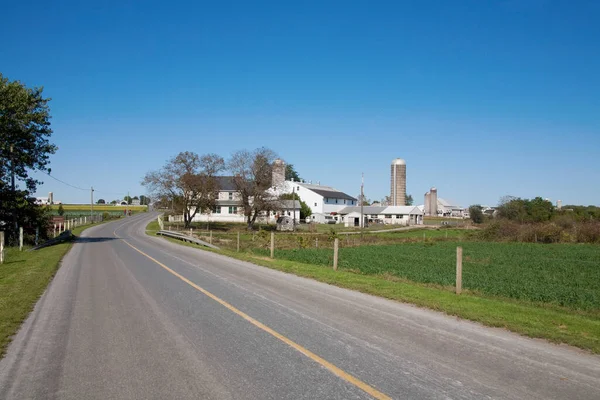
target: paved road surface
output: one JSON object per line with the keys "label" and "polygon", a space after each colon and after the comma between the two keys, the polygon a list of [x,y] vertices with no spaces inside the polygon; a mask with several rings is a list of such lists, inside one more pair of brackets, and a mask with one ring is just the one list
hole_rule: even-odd
{"label": "paved road surface", "polygon": [[144,214],[89,229],[64,260],[62,267],[9,349],[6,357],[0,363],[0,399],[362,399],[387,396],[400,399],[480,399],[485,398],[540,399],[600,399],[600,358],[565,346],[557,346],[405,305],[330,286],[146,236],[143,229],[152,215]]}

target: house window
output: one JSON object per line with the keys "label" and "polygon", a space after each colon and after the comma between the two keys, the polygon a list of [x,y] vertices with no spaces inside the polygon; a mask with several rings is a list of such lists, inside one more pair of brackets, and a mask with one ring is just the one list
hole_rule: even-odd
{"label": "house window", "polygon": [[229,212],[229,214],[237,214],[237,206],[229,206],[228,210]]}
{"label": "house window", "polygon": [[233,192],[229,192],[228,195],[228,199],[231,200],[233,199]]}
{"label": "house window", "polygon": [[314,204],[315,208],[317,205],[316,201]]}
{"label": "house window", "polygon": [[328,198],[325,198],[324,201],[324,203],[328,203]]}
{"label": "house window", "polygon": [[297,187],[297,191],[299,191],[300,187],[298,185]]}
{"label": "house window", "polygon": [[338,203],[338,199],[336,197],[335,201],[337,205]]}
{"label": "house window", "polygon": [[221,213],[221,206],[216,206],[214,210],[213,211],[214,213],[219,214]]}
{"label": "house window", "polygon": [[392,217],[392,215],[385,215],[385,218],[387,218],[391,219]]}

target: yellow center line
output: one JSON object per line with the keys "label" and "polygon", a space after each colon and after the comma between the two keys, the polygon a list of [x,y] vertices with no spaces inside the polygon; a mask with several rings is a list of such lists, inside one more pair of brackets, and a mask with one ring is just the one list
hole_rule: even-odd
{"label": "yellow center line", "polygon": [[[335,375],[359,388],[376,399],[381,400],[387,400],[392,398],[341,369],[319,356],[298,344],[243,312],[232,305],[206,290],[139,249],[124,239],[122,239],[124,243],[154,262],[167,271],[205,295],[262,330],[268,333],[304,355],[327,369]],[[116,230],[112,233],[117,237]]]}

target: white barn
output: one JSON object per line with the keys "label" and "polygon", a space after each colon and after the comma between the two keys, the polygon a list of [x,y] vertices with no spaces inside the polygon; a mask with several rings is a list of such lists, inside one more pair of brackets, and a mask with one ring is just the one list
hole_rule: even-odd
{"label": "white barn", "polygon": [[[423,211],[415,206],[363,206],[363,210],[364,221],[366,224],[371,223],[382,223],[386,224],[407,226],[412,225],[419,225],[423,223]],[[355,206],[353,207],[347,207],[339,211],[340,219],[340,223],[344,223],[346,227],[360,227],[361,206]]]}

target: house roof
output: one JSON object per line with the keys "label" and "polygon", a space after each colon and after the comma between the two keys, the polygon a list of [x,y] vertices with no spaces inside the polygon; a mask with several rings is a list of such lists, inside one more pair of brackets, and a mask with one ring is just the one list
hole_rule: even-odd
{"label": "house roof", "polygon": [[341,199],[352,200],[356,201],[357,199],[347,194],[333,188],[329,186],[309,184],[297,182],[294,182],[294,184],[301,186],[314,192],[324,197],[329,198],[334,198]]}
{"label": "house roof", "polygon": [[235,191],[238,189],[237,188],[234,182],[234,177],[232,176],[217,176],[216,178],[219,186],[219,190],[222,191]]}
{"label": "house roof", "polygon": [[[363,214],[375,214],[379,215],[386,214],[398,214],[402,215],[407,214],[412,215],[416,214],[420,215],[423,213],[418,207],[412,206],[390,206],[386,207],[382,206],[363,206]],[[337,212],[343,215],[361,211],[361,206],[349,206],[351,207],[346,207]]]}

